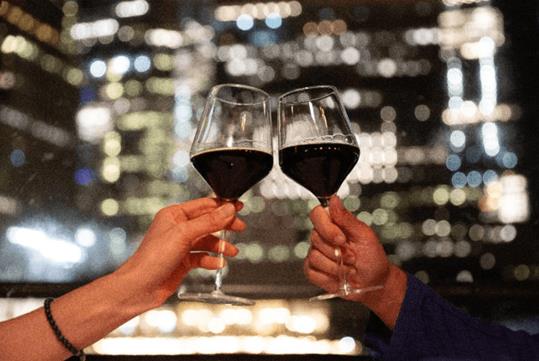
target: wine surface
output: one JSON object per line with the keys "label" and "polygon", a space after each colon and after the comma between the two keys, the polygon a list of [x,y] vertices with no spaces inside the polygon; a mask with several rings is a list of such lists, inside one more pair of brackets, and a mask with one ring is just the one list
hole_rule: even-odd
{"label": "wine surface", "polygon": [[339,143],[315,143],[311,144],[303,144],[283,148],[279,152],[279,160],[281,168],[286,175],[310,191],[319,199],[326,199],[337,192],[342,183],[359,159],[359,149],[355,146]]}
{"label": "wine surface", "polygon": [[244,193],[267,175],[272,168],[273,162],[273,158],[271,154],[261,151],[249,149],[233,148],[221,148],[207,151],[194,155],[191,159],[193,165],[210,186],[219,198],[230,200],[234,200],[239,198]]}

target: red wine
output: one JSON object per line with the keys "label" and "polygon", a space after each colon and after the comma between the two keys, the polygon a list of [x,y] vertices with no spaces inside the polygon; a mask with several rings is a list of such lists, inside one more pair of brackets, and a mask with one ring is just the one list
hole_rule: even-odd
{"label": "red wine", "polygon": [[279,151],[279,160],[281,168],[286,175],[310,191],[325,205],[329,197],[337,192],[342,183],[357,162],[359,157],[359,148],[351,145],[339,143],[314,143],[312,144],[305,144],[286,147]]}
{"label": "red wine", "polygon": [[230,200],[234,200],[239,198],[244,193],[268,174],[272,168],[273,164],[273,158],[271,154],[261,151],[249,149],[233,148],[220,148],[199,153],[193,156],[191,160],[194,166],[210,186],[219,198]]}

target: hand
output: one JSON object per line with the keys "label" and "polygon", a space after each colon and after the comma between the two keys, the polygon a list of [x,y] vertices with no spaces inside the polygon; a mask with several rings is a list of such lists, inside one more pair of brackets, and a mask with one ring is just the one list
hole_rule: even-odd
{"label": "hand", "polygon": [[[384,284],[390,272],[390,265],[384,250],[375,233],[369,226],[359,220],[344,208],[339,198],[335,196],[329,201],[329,213],[320,206],[313,209],[310,215],[314,228],[311,235],[311,248],[304,264],[304,270],[307,277],[311,282],[331,293],[335,292],[339,285],[339,265],[335,249],[341,246],[348,281],[353,288],[365,288]],[[347,299],[363,301],[370,292],[348,296]]]}
{"label": "hand", "polygon": [[[237,255],[237,249],[229,243],[221,242],[211,233],[224,229],[241,232],[246,225],[236,217],[236,212],[242,207],[241,203],[221,203],[215,199],[204,198],[165,208],[158,212],[137,251],[117,271],[99,278],[86,285],[75,289],[56,299],[52,306],[52,313],[63,334],[79,349],[94,343],[130,319],[165,302],[176,290],[187,273],[194,267],[213,269],[223,266],[219,258],[210,256],[207,252],[217,252],[220,244],[224,244],[224,255],[231,256]],[[44,310],[40,308],[20,317],[4,322],[0,322],[0,358],[12,360],[55,360],[66,359],[69,355],[67,349],[58,341],[45,317]],[[29,344],[20,340],[33,340]]]}
{"label": "hand", "polygon": [[[164,208],[157,213],[141,244],[135,253],[117,272],[122,273],[131,273],[133,286],[140,288],[135,292],[150,295],[157,306],[162,303],[175,292],[184,278],[191,269],[198,267],[209,269],[217,269],[224,266],[218,257],[211,256],[207,252],[218,252],[221,241],[211,233],[225,229],[236,231],[242,231],[245,227],[245,223],[236,217],[236,212],[242,208],[242,203],[222,203],[215,199],[203,198]],[[235,256],[238,251],[233,245],[227,242],[222,242],[224,256]]]}

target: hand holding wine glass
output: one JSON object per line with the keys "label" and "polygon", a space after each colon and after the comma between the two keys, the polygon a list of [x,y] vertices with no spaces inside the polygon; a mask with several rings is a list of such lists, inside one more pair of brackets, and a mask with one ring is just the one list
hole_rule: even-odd
{"label": "hand holding wine glass", "polygon": [[[235,201],[244,193],[268,174],[273,166],[271,126],[271,120],[268,94],[256,88],[234,84],[224,84],[213,87],[206,103],[191,149],[191,160],[194,166],[222,202],[230,202]],[[254,301],[244,298],[226,295],[222,290],[222,268],[216,274],[214,291],[210,293],[184,293],[179,295],[180,299],[184,300],[223,304],[252,305]],[[228,232],[224,230],[222,236],[223,241],[228,239]],[[223,257],[221,250],[218,256]]]}
{"label": "hand holding wine glass", "polygon": [[[311,234],[311,247],[304,263],[304,272],[309,280],[313,283],[331,293],[337,292],[339,287],[339,261],[334,252],[335,247],[341,247],[343,251],[343,263],[347,273],[347,278],[352,288],[360,289],[364,291],[368,289],[374,290],[379,289],[378,285],[384,284],[390,273],[391,265],[377,236],[373,230],[358,219],[344,207],[341,201],[337,196],[332,196],[328,205],[329,212],[319,206],[315,207],[310,214],[310,218],[313,224],[314,228]],[[370,300],[376,294],[362,293],[352,293],[344,298],[356,301],[365,302]]]}
{"label": "hand holding wine glass", "polygon": [[[330,197],[336,193],[359,159],[359,148],[355,137],[350,128],[349,121],[336,88],[329,86],[315,86],[293,90],[284,94],[279,99],[279,161],[281,168],[286,175],[307,189],[314,194],[326,210]],[[377,289],[382,286],[376,286],[368,288],[353,288],[347,281],[348,274],[343,263],[342,251],[340,246],[335,246],[334,251],[335,258],[339,265],[338,269],[339,288],[331,293],[313,297],[312,300],[320,300],[347,296]]]}

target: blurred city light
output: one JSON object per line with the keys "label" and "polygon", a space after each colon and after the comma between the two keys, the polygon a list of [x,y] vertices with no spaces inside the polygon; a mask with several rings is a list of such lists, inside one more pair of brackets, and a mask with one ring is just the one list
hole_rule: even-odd
{"label": "blurred city light", "polygon": [[12,243],[38,252],[43,257],[53,262],[63,264],[69,265],[81,262],[83,257],[83,252],[76,244],[62,239],[52,238],[48,236],[45,232],[37,229],[13,226],[7,229],[6,234],[7,239]]}
{"label": "blurred city light", "polygon": [[119,22],[115,19],[110,18],[108,19],[102,19],[91,22],[78,23],[72,26],[70,33],[73,39],[78,40],[82,40],[103,37],[112,35],[116,34],[119,28]]}
{"label": "blurred city light", "polygon": [[274,29],[278,29],[282,24],[282,17],[277,13],[272,13],[268,15],[265,20],[265,23],[269,28]]}
{"label": "blurred city light", "polygon": [[159,28],[155,29],[151,29],[146,31],[145,35],[145,39],[148,44],[153,46],[160,47],[165,47],[169,48],[174,49],[178,48],[183,45],[184,41],[182,34],[178,31],[174,30],[162,29]]}
{"label": "blurred city light", "polygon": [[527,221],[529,217],[529,204],[527,190],[527,181],[525,177],[521,175],[505,175],[500,178],[501,188],[501,193],[499,203],[499,208],[498,213],[500,221],[504,223],[518,223]]}
{"label": "blurred city light", "polygon": [[16,215],[20,210],[21,206],[18,201],[14,198],[8,196],[2,195],[0,195],[0,212],[1,214],[12,215]]}
{"label": "blurred city light", "polygon": [[135,58],[134,63],[135,64],[133,64],[136,71],[140,72],[144,72],[148,71],[151,67],[151,59],[146,55],[140,55]]}
{"label": "blurred city light", "polygon": [[125,74],[129,69],[131,65],[131,61],[130,60],[127,56],[123,55],[119,55],[114,57],[110,60],[108,70],[114,74],[121,75]]}
{"label": "blurred city light", "polygon": [[106,63],[102,60],[95,60],[90,63],[90,65],[89,70],[91,75],[96,78],[100,78],[102,77],[106,74],[107,68]]}
{"label": "blurred city light", "polygon": [[[0,210],[13,239],[0,245],[6,279],[70,280],[91,277],[124,261],[135,248],[159,208],[207,194],[211,191],[190,165],[189,150],[209,87],[220,82],[247,83],[270,92],[273,98],[292,83],[330,82],[338,86],[361,150],[360,158],[338,192],[346,208],[377,231],[392,262],[411,270],[422,282],[483,282],[485,276],[513,281],[539,280],[539,265],[508,261],[508,247],[529,245],[525,223],[532,210],[523,170],[527,139],[516,122],[529,110],[520,108],[518,86],[511,73],[518,70],[508,52],[515,39],[506,40],[504,19],[500,11],[487,0],[451,0],[372,6],[365,3],[347,7],[296,1],[168,4],[143,0],[119,0],[111,5],[69,0],[60,5],[65,17],[57,24],[48,24],[42,15],[8,2],[1,2],[0,50],[4,67],[0,72],[0,89],[8,95],[0,110],[0,126],[6,135],[6,170],[0,178]],[[287,299],[257,308],[165,307],[129,321],[96,346],[96,352],[127,353],[318,353],[358,354],[362,345],[352,337],[334,333],[341,325],[332,325],[335,309],[312,312],[312,306]],[[240,214],[250,226],[246,233],[235,235],[240,253],[231,263],[230,287],[251,287],[271,293],[282,288],[298,293],[295,286],[306,282],[297,267],[309,252],[311,223],[307,213],[318,204],[313,194],[284,176],[277,164],[267,178],[243,196],[244,207]],[[74,226],[70,237],[45,227],[22,229],[14,219],[41,206],[53,213],[64,208],[95,217],[94,221]],[[19,235],[32,239],[64,241],[78,248],[82,255],[76,270],[45,274],[43,250]],[[214,273],[195,269],[189,276],[193,283],[210,281]],[[13,253],[25,256],[28,264],[11,262]],[[103,220],[113,228],[102,233],[96,225]],[[77,113],[68,105],[81,100]],[[59,184],[60,191],[48,191],[52,184]],[[47,102],[57,88],[56,102]]]}
{"label": "blurred city light", "polygon": [[251,16],[246,14],[242,14],[237,18],[236,23],[237,27],[241,30],[246,31],[250,30],[254,25],[254,21],[252,17]]}
{"label": "blurred city light", "polygon": [[75,240],[80,246],[88,248],[94,246],[96,242],[97,238],[95,233],[92,229],[83,227],[80,228],[75,231]]}
{"label": "blurred city light", "polygon": [[89,106],[81,108],[78,112],[76,121],[78,133],[80,139],[91,143],[96,143],[104,137],[106,133],[112,130],[113,126],[111,118],[111,112],[108,107],[100,106]]}
{"label": "blurred city light", "polygon": [[174,337],[112,337],[103,339],[94,344],[92,348],[97,354],[116,355],[170,355],[193,354],[230,354],[234,353],[255,354],[275,354],[279,355],[296,354],[323,354],[356,355],[360,349],[357,343],[353,345],[348,341],[322,339],[318,340],[307,337],[286,336],[226,336]]}
{"label": "blurred city light", "polygon": [[122,1],[116,4],[115,8],[115,12],[118,17],[123,18],[141,16],[145,14],[149,11],[150,7],[149,3],[145,0],[133,0],[131,1]]}
{"label": "blurred city light", "polygon": [[484,123],[481,129],[482,136],[483,142],[483,146],[486,154],[492,157],[498,154],[500,147],[498,137],[498,129],[495,123]]}

